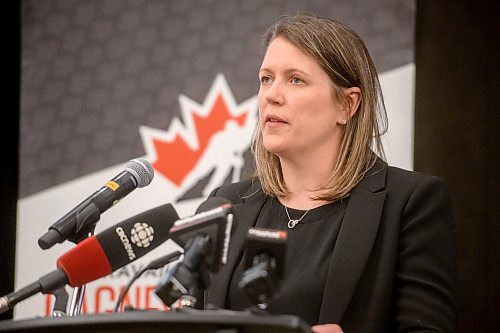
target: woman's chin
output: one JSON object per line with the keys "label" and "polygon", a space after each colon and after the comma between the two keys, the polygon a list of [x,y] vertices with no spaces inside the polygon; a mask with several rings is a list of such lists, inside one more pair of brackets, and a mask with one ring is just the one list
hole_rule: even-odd
{"label": "woman's chin", "polygon": [[285,149],[286,148],[282,146],[284,145],[278,144],[270,144],[272,143],[265,144],[264,142],[264,147],[267,151],[276,155],[278,155],[284,151]]}

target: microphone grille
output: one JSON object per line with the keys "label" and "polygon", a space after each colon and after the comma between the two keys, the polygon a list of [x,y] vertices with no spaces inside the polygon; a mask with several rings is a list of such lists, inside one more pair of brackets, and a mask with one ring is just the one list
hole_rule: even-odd
{"label": "microphone grille", "polygon": [[125,170],[133,174],[137,182],[139,188],[146,186],[150,184],[154,176],[154,170],[151,164],[147,160],[137,158],[139,159],[134,159],[129,161],[126,166]]}

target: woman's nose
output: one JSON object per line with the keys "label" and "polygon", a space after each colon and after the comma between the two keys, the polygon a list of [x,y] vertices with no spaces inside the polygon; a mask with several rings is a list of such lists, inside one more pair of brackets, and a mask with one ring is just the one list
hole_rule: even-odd
{"label": "woman's nose", "polygon": [[279,81],[275,81],[266,87],[265,96],[267,102],[271,104],[283,104],[284,100],[283,91],[281,85]]}

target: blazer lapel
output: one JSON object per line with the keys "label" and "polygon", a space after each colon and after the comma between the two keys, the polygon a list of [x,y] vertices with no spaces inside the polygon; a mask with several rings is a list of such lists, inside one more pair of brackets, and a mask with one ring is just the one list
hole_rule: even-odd
{"label": "blazer lapel", "polygon": [[227,262],[219,271],[218,273],[212,276],[211,285],[208,292],[208,303],[220,307],[224,307],[226,294],[231,276],[240,257],[245,244],[246,239],[249,228],[253,227],[265,201],[265,197],[260,193],[260,186],[256,193],[255,187],[252,187],[241,197],[242,203],[233,205],[234,221],[233,229],[235,230],[230,240]]}
{"label": "blazer lapel", "polygon": [[386,197],[385,186],[385,179],[387,168],[385,163],[378,161],[368,172],[364,179],[353,189],[336,242],[327,275],[319,317],[319,323],[336,323],[340,322],[359,280],[372,248],[379,226],[384,202]]}

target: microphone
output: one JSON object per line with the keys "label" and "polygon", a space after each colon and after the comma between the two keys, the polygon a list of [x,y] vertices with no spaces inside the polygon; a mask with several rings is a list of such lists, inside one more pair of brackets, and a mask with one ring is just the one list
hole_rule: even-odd
{"label": "microphone", "polygon": [[171,238],[182,247],[197,235],[204,234],[208,235],[213,245],[206,255],[207,262],[211,271],[216,272],[222,265],[226,263],[230,237],[232,230],[234,216],[232,212],[232,206],[229,200],[221,197],[210,197],[199,206],[195,215],[178,220],[174,224],[170,231]]}
{"label": "microphone", "polygon": [[196,301],[203,298],[203,290],[207,289],[210,284],[210,279],[208,271],[216,272],[227,260],[227,255],[233,220],[232,207],[228,200],[220,197],[210,197],[198,208],[197,213],[193,216],[177,221],[171,229],[171,238],[184,248],[183,259],[167,268],[155,290],[155,294],[161,299],[163,303],[169,306],[177,300],[183,298],[182,302],[191,307],[199,307],[204,304]]}
{"label": "microphone", "polygon": [[92,232],[102,213],[118,202],[136,188],[144,187],[150,184],[153,178],[154,174],[153,168],[149,162],[143,159],[133,159],[128,162],[124,170],[119,174],[108,182],[100,189],[91,195],[52,225],[46,233],[39,238],[38,243],[41,248],[45,250],[68,239],[76,243],[87,237],[90,232]]}
{"label": "microphone", "polygon": [[245,260],[245,270],[241,279],[238,284],[239,288],[242,288],[253,304],[258,306],[260,310],[265,310],[269,302],[277,297],[279,293],[279,284],[283,277],[287,240],[287,231],[259,228],[250,228],[247,234]]}
{"label": "microphone", "polygon": [[171,204],[165,204],[136,215],[105,230],[97,235],[86,239],[61,256],[57,261],[58,269],[44,276],[28,286],[0,298],[0,313],[10,310],[19,302],[39,292],[46,294],[68,284],[73,287],[78,287],[107,275],[118,269],[143,256],[164,242],[169,238],[169,229],[179,217]]}

